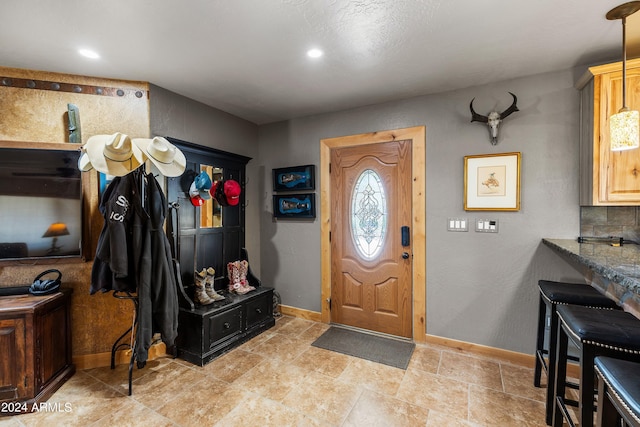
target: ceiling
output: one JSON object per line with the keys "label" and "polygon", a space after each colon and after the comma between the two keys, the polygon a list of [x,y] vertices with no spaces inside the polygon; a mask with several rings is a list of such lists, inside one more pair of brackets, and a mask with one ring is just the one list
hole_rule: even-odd
{"label": "ceiling", "polygon": [[[523,76],[622,59],[622,21],[606,21],[605,12],[624,2],[619,0],[284,0],[56,0],[3,0],[0,17],[0,66],[148,82],[259,124],[495,82]],[[630,58],[640,43],[640,12],[628,19],[627,34]],[[78,56],[78,48],[94,49],[102,57],[93,60]],[[305,55],[312,46],[324,50],[324,56],[312,60]]]}

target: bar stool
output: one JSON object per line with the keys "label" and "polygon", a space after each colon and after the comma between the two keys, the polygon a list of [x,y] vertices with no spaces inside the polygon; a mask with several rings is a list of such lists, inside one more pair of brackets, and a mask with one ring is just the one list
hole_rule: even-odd
{"label": "bar stool", "polygon": [[[537,330],[536,355],[534,375],[534,386],[540,387],[541,374],[543,368],[547,376],[546,424],[551,425],[553,414],[555,363],[555,348],[557,340],[558,318],[556,313],[558,305],[572,304],[596,308],[617,309],[619,308],[615,302],[601,293],[591,286],[586,284],[576,284],[543,280],[539,280],[538,284],[540,293],[539,304],[539,312]],[[550,326],[549,349],[544,348],[545,336],[545,327],[547,310],[550,314]],[[545,362],[545,355],[548,355],[549,363]],[[576,357],[570,357],[570,360],[578,361]]]}
{"label": "bar stool", "polygon": [[640,356],[640,320],[631,314],[620,310],[601,310],[571,305],[564,305],[557,308],[559,321],[555,377],[555,396],[553,416],[553,427],[561,427],[564,419],[571,425],[575,425],[569,414],[566,406],[571,401],[565,397],[566,385],[566,370],[568,357],[567,353],[569,339],[578,348],[580,361],[580,375],[578,413],[580,426],[593,426],[594,396],[594,379],[595,375],[594,360],[596,356],[608,356],[628,360],[637,360]]}
{"label": "bar stool", "polygon": [[598,380],[598,405],[596,426],[603,427],[621,425],[620,421],[624,420],[625,424],[634,427],[640,427],[640,363],[604,357],[595,357],[595,369]]}

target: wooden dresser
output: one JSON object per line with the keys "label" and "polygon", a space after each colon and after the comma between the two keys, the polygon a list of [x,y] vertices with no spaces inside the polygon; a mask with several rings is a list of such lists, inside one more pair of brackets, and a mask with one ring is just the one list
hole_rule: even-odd
{"label": "wooden dresser", "polygon": [[68,379],[75,373],[75,367],[72,363],[71,347],[70,300],[72,291],[66,289],[47,296],[17,295],[0,297],[0,383],[0,395],[1,415],[9,415],[30,412],[34,405],[46,400]]}

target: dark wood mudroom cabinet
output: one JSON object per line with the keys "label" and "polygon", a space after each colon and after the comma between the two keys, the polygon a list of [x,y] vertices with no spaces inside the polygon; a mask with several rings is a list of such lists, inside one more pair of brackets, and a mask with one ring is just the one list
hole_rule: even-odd
{"label": "dark wood mudroom cabinet", "polygon": [[227,300],[202,307],[197,307],[193,310],[181,309],[179,316],[179,356],[192,363],[202,366],[232,348],[257,335],[275,324],[273,313],[273,288],[260,287],[245,295],[224,294]]}
{"label": "dark wood mudroom cabinet", "polygon": [[[261,282],[249,270],[248,281],[257,289],[244,295],[228,294],[227,263],[248,258],[245,247],[245,168],[250,158],[197,145],[167,137],[174,144],[185,154],[187,165],[183,176],[167,179],[167,197],[170,207],[168,222],[168,236],[174,246],[178,276],[179,299],[180,303],[177,346],[178,357],[200,366],[274,325],[273,306],[273,289],[261,286]],[[189,195],[189,189],[195,176],[205,170],[213,181],[234,180],[240,184],[242,190],[239,203],[235,206],[220,206],[213,197],[200,206],[192,205]],[[194,303],[194,271],[209,267],[215,268],[215,288],[226,300],[203,306]]]}
{"label": "dark wood mudroom cabinet", "polygon": [[32,411],[33,405],[46,400],[69,378],[74,374],[75,370],[71,357],[70,290],[64,290],[47,296],[17,295],[0,297],[0,348],[2,352],[0,359],[0,404],[2,408],[1,416]]}

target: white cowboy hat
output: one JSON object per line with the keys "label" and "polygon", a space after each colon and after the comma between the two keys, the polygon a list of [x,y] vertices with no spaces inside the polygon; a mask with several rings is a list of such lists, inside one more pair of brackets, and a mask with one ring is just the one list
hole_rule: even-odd
{"label": "white cowboy hat", "polygon": [[86,152],[82,152],[78,160],[78,169],[83,172],[85,172],[89,171],[93,169],[93,167]]}
{"label": "white cowboy hat", "polygon": [[143,163],[143,155],[127,135],[118,132],[112,135],[96,135],[89,138],[87,142],[83,147],[87,154],[90,164],[98,171],[109,175],[118,176],[123,176],[138,168]]}
{"label": "white cowboy hat", "polygon": [[186,159],[184,155],[176,146],[172,144],[166,139],[162,137],[154,137],[153,139],[141,138],[134,138],[133,142],[143,153],[157,168],[165,177],[176,177],[182,175],[186,167]]}

